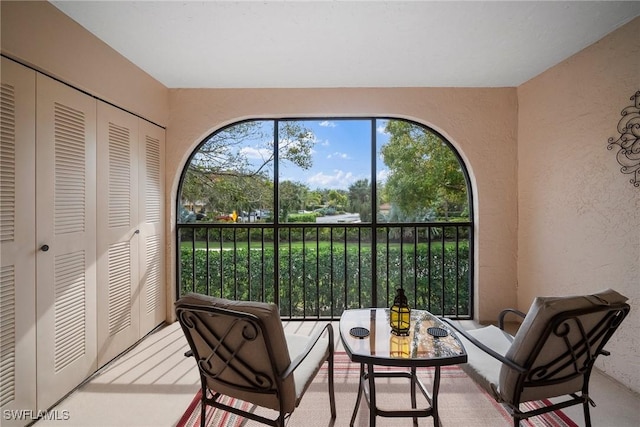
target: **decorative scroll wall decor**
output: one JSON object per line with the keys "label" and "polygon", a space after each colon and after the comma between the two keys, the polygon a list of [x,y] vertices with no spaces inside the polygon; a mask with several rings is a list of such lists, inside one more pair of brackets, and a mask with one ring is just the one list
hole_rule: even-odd
{"label": "decorative scroll wall decor", "polygon": [[630,181],[635,187],[640,187],[640,91],[637,91],[630,99],[634,104],[625,108],[621,112],[622,117],[619,122],[617,128],[620,135],[617,140],[612,137],[608,139],[608,144],[607,149],[612,150],[615,145],[620,147],[616,155],[618,163],[622,166],[621,172],[627,174],[632,174]]}

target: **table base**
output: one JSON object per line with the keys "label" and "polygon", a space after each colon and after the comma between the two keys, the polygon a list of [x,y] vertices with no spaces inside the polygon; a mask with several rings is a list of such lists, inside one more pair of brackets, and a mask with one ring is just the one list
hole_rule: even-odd
{"label": "table base", "polygon": [[[440,366],[435,366],[432,394],[431,395],[416,374],[416,368],[411,368],[410,371],[392,371],[374,372],[374,364],[368,364],[360,363],[360,376],[358,393],[353,413],[350,422],[350,426],[353,427],[363,393],[369,407],[370,427],[374,427],[376,423],[376,416],[389,417],[408,417],[413,418],[414,425],[417,425],[417,418],[432,416],[434,419],[434,427],[440,427],[437,407],[440,378]],[[375,378],[408,378],[410,381],[411,403],[411,409],[401,410],[382,410],[377,408]],[[418,388],[431,406],[426,408],[417,408],[416,392],[416,388]],[[365,371],[365,364],[367,368]]]}

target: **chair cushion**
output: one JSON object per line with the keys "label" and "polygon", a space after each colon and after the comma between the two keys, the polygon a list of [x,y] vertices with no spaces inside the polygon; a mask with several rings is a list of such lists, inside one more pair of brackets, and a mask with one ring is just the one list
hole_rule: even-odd
{"label": "chair cushion", "polygon": [[[502,363],[498,360],[484,352],[462,336],[458,335],[467,353],[468,361],[460,367],[478,384],[493,396],[496,400],[500,400],[498,391],[499,377]],[[498,353],[504,356],[511,346],[513,339],[511,335],[503,331],[495,326],[488,326],[468,331],[467,333]]]}
{"label": "chair cushion", "polygon": [[[573,310],[613,304],[623,303],[628,299],[614,290],[608,289],[592,295],[556,297],[537,297],[533,302],[523,322],[515,336],[512,344],[505,356],[520,365],[524,366],[552,318],[560,313]],[[582,387],[582,377],[553,387],[525,388],[520,399],[521,402],[562,395],[579,391]],[[503,366],[500,373],[500,393],[506,402],[512,403],[514,393],[519,374],[506,366]],[[561,339],[552,337],[545,345],[544,357],[539,358],[535,361],[534,366],[549,362],[567,349]],[[585,316],[584,321],[587,329],[602,318],[601,313]]]}
{"label": "chair cushion", "polygon": [[[272,375],[271,364],[263,342],[269,342],[273,352],[274,362],[279,376],[289,367],[291,361],[290,354],[284,332],[277,305],[269,303],[246,301],[235,301],[199,294],[189,293],[176,302],[176,308],[188,305],[193,305],[205,308],[210,306],[252,314],[259,318],[263,322],[265,336],[264,341],[260,339],[244,346],[240,355],[258,371]],[[211,389],[226,395],[251,402],[264,407],[279,410],[279,402],[275,395],[240,390],[222,385],[208,378],[207,383]],[[294,411],[296,400],[296,388],[294,382],[294,378],[290,376],[283,381],[283,397],[286,412]],[[213,317],[211,328],[226,329],[221,323],[230,321]],[[196,341],[195,345],[200,348],[201,356],[210,350],[210,346],[200,341]],[[225,375],[229,374],[230,370],[225,370]]]}
{"label": "chair cushion", "polygon": [[[295,370],[293,373],[295,386],[296,406],[298,405],[304,393],[325,361],[327,360],[330,350],[329,345],[329,341],[327,337],[321,337],[307,356]],[[299,355],[303,353],[307,346],[311,341],[311,337],[302,335],[292,334],[285,334],[289,351],[289,356],[292,361],[296,359]]]}

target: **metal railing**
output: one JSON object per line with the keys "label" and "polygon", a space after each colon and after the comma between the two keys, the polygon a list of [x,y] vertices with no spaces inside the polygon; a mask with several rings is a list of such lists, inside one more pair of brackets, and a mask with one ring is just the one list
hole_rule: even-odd
{"label": "metal railing", "polygon": [[473,231],[471,222],[436,222],[432,223],[337,224],[299,223],[272,224],[264,223],[231,224],[203,223],[177,224],[178,251],[177,296],[193,292],[233,299],[273,302],[279,305],[282,318],[291,320],[326,319],[337,320],[344,309],[390,306],[397,288],[403,286],[411,306],[452,318],[467,319],[473,317]]}

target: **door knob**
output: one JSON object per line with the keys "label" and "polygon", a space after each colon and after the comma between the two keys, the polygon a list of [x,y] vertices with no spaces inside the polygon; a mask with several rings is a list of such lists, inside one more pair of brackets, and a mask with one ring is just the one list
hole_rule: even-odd
{"label": "door knob", "polygon": [[49,250],[49,246],[45,244],[41,246],[40,250],[44,252],[47,252]]}

